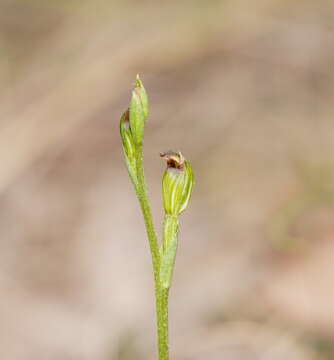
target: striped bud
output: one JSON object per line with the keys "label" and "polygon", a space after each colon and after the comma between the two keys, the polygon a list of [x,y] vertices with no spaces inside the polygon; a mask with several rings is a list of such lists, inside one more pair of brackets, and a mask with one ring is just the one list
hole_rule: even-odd
{"label": "striped bud", "polygon": [[148,99],[146,91],[138,75],[137,75],[135,88],[132,92],[132,96],[129,110],[130,124],[131,129],[133,136],[134,142],[139,145],[143,143],[144,129],[145,125],[148,115]]}
{"label": "striped bud", "polygon": [[124,153],[128,170],[132,181],[135,185],[137,183],[136,168],[136,146],[134,141],[132,132],[130,127],[129,114],[129,110],[126,110],[122,116],[120,120],[120,130],[122,141]]}
{"label": "striped bud", "polygon": [[124,151],[126,156],[130,158],[134,157],[136,148],[135,145],[130,127],[129,114],[129,110],[126,110],[123,114],[120,120],[120,130],[123,146]]}
{"label": "striped bud", "polygon": [[191,165],[183,156],[180,152],[176,153],[177,152],[168,151],[159,155],[167,161],[167,167],[163,177],[162,185],[164,209],[166,214],[177,216],[183,212],[187,208],[191,195],[194,182],[194,177]]}

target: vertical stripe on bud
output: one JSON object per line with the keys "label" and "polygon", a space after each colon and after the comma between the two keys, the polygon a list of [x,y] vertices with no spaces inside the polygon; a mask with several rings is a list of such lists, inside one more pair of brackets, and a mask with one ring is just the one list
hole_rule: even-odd
{"label": "vertical stripe on bud", "polygon": [[144,129],[145,125],[148,115],[148,99],[146,91],[138,75],[137,75],[135,88],[132,92],[132,95],[129,112],[130,120],[130,125],[133,136],[135,143],[139,145],[143,143]]}
{"label": "vertical stripe on bud", "polygon": [[168,151],[159,155],[167,161],[167,167],[163,177],[163,181],[162,185],[163,191],[163,200],[165,212],[168,215],[173,215],[177,216],[183,212],[188,205],[191,195],[194,182],[194,177],[191,165],[183,156],[180,152],[176,152]]}
{"label": "vertical stripe on bud", "polygon": [[123,114],[120,120],[120,131],[122,140],[123,148],[127,166],[129,173],[131,179],[134,184],[137,184],[136,165],[136,145],[133,138],[132,132],[130,127],[129,114],[129,110],[126,110]]}
{"label": "vertical stripe on bud", "polygon": [[124,151],[127,157],[129,158],[134,157],[135,153],[135,145],[131,131],[130,127],[129,116],[129,110],[126,110],[123,114],[120,120],[120,130],[123,146]]}

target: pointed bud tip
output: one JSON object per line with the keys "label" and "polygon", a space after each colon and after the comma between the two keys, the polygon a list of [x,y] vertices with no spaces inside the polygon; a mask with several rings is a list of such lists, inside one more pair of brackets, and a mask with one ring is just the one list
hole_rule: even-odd
{"label": "pointed bud tip", "polygon": [[143,86],[143,84],[139,76],[139,74],[136,75],[135,86],[137,88],[142,88]]}

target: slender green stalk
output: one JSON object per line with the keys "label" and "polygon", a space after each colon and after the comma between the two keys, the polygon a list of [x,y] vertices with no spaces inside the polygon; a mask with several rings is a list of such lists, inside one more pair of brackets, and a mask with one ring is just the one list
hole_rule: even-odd
{"label": "slender green stalk", "polygon": [[160,284],[159,289],[159,294],[157,300],[157,320],[158,336],[158,340],[159,360],[169,360],[169,347],[168,324],[168,311],[169,289],[162,288]]}
{"label": "slender green stalk", "polygon": [[137,184],[136,191],[143,215],[150,246],[154,275],[155,288],[156,308],[158,339],[159,360],[169,360],[168,335],[168,297],[169,291],[161,286],[159,275],[160,263],[160,256],[158,240],[154,227],[152,215],[147,190],[143,165],[143,150],[141,146],[137,151],[136,166],[138,183]]}
{"label": "slender green stalk", "polygon": [[165,214],[165,217],[163,227],[163,240],[160,263],[159,278],[159,289],[158,306],[159,310],[158,317],[158,325],[159,347],[160,360],[168,360],[168,348],[169,344],[168,337],[168,308],[169,290],[171,285],[172,277],[176,254],[178,235],[178,217],[176,216]]}
{"label": "slender green stalk", "polygon": [[159,266],[160,262],[159,247],[157,236],[154,228],[153,219],[148,196],[147,188],[144,171],[143,164],[143,149],[141,145],[137,151],[136,161],[137,179],[138,183],[136,189],[137,196],[140,204],[144,219],[151,252],[153,268],[154,272],[154,276],[156,284],[158,283],[159,275]]}

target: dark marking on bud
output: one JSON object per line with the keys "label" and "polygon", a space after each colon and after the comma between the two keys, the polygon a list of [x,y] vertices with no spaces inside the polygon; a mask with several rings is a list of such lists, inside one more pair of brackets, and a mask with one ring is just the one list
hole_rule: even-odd
{"label": "dark marking on bud", "polygon": [[170,168],[181,170],[183,170],[184,166],[184,159],[183,155],[179,152],[167,151],[168,152],[164,152],[160,153],[160,157],[161,157],[165,159],[167,163],[167,167]]}
{"label": "dark marking on bud", "polygon": [[124,116],[123,114],[124,118],[123,117],[124,122],[124,126],[127,128],[125,129],[129,129],[130,127],[130,121],[129,108],[124,112]]}

